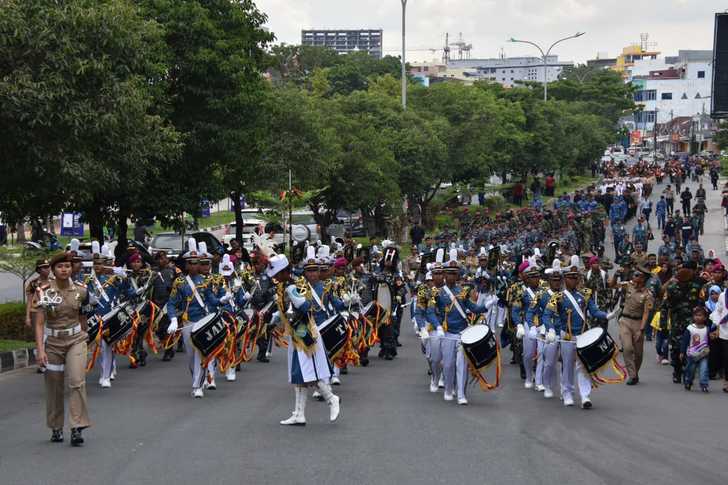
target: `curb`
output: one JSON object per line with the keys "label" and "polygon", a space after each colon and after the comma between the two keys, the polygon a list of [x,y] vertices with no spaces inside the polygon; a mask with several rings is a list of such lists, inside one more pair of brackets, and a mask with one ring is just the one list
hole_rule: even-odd
{"label": "curb", "polygon": [[5,352],[0,352],[0,373],[2,373],[27,367],[34,365],[36,361],[34,349],[22,349],[18,350]]}

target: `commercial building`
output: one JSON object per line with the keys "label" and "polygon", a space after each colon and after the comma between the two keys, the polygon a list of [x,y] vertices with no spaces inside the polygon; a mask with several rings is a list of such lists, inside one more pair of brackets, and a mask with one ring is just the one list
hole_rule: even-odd
{"label": "commercial building", "polygon": [[[472,74],[476,79],[497,82],[507,87],[511,87],[520,82],[528,81],[543,82],[544,78],[544,63],[542,58],[538,57],[501,57],[503,58],[451,60],[448,64],[448,69],[463,70]],[[573,66],[573,62],[560,62],[557,55],[551,55],[546,58],[545,68],[547,82],[555,82],[565,67]]]}
{"label": "commercial building", "polygon": [[[628,124],[631,131],[639,132],[645,143],[653,143],[655,124],[658,123],[658,138],[658,145],[662,143],[663,149],[671,144],[679,149],[677,136],[683,141],[688,127],[692,135],[700,134],[704,143],[708,146],[714,125],[704,120],[704,115],[710,112],[711,82],[712,76],[712,50],[680,50],[677,56],[667,56],[663,58],[654,58],[650,57],[636,60],[624,72],[627,79],[636,89],[634,96],[635,102],[640,109],[634,113],[632,122]],[[661,130],[668,133],[661,134]]]}
{"label": "commercial building", "polygon": [[363,51],[378,59],[382,59],[382,47],[383,29],[363,29],[361,30],[302,30],[301,35],[301,44],[305,46],[317,46],[330,48],[341,54]]}

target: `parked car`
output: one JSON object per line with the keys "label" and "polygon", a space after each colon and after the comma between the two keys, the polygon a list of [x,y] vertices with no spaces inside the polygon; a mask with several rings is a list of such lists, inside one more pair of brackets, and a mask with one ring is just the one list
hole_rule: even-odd
{"label": "parked car", "polygon": [[[253,249],[252,236],[257,230],[262,229],[267,234],[273,234],[273,245],[278,246],[285,244],[286,236],[282,227],[278,224],[266,221],[261,219],[250,217],[246,217],[243,221],[243,239],[242,244],[245,249],[249,250]],[[224,244],[228,245],[232,239],[236,238],[236,231],[237,227],[236,223],[232,223],[226,226],[226,233],[223,237]]]}
{"label": "parked car", "polygon": [[321,234],[320,227],[316,222],[312,211],[293,211],[291,221],[292,229],[292,236],[294,241],[301,242],[308,241],[312,243],[321,240]]}
{"label": "parked car", "polygon": [[170,258],[176,258],[187,252],[187,241],[190,237],[194,237],[198,244],[201,242],[206,242],[208,252],[212,254],[216,253],[221,254],[225,252],[225,249],[221,242],[212,234],[208,232],[197,232],[187,233],[183,235],[175,232],[168,232],[155,235],[152,240],[148,251],[153,255],[160,250],[164,250]]}

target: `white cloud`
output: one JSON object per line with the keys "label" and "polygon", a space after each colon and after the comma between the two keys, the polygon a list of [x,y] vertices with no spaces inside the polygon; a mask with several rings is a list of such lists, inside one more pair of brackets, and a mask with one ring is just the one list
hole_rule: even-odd
{"label": "white cloud", "polygon": [[[535,49],[505,42],[512,36],[548,45],[555,40],[578,31],[588,32],[584,37],[560,45],[555,52],[563,59],[583,62],[603,51],[615,57],[626,45],[639,42],[641,32],[648,32],[657,49],[668,55],[676,54],[678,49],[712,49],[714,12],[726,10],[727,4],[722,0],[549,0],[407,0],[407,43],[412,48],[441,48],[447,31],[454,40],[461,31],[466,41],[473,44],[473,57],[496,57],[502,46],[508,55],[533,54]],[[281,42],[299,43],[301,28],[383,28],[385,49],[394,55],[399,48],[401,32],[401,0],[257,0],[258,7],[269,15],[269,27]],[[441,56],[427,51],[410,51],[407,59],[427,59]]]}

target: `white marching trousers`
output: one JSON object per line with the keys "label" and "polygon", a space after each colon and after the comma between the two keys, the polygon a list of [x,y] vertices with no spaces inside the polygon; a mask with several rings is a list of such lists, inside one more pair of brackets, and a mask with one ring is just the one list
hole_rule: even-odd
{"label": "white marching trousers", "polygon": [[429,363],[432,374],[432,378],[435,382],[439,381],[440,376],[442,372],[442,359],[441,338],[432,332],[429,338],[425,340],[425,349],[426,357]]}
{"label": "white marching trousers", "polygon": [[591,382],[591,378],[586,372],[576,355],[576,341],[568,343],[566,342],[560,342],[562,363],[561,388],[562,396],[569,396],[573,398],[574,388],[574,375],[576,375],[580,396],[582,400],[589,398],[592,389]]}
{"label": "white marching trousers", "polygon": [[189,323],[182,328],[182,337],[184,341],[185,348],[188,355],[188,363],[190,371],[192,375],[192,388],[197,389],[202,387],[205,377],[202,366],[202,354],[196,349],[191,340],[192,327],[194,322],[187,322]]}
{"label": "white marching trousers", "polygon": [[113,347],[107,344],[105,340],[101,339],[100,345],[101,345],[100,357],[101,367],[101,379],[110,379],[113,369],[115,361],[115,357],[113,351]]}
{"label": "white marching trousers", "polygon": [[467,367],[465,363],[465,359],[460,342],[460,335],[448,332],[445,332],[445,338],[440,341],[442,353],[443,370],[445,383],[445,393],[449,394],[453,394],[457,386],[457,398],[465,398],[465,388],[467,377]]}

